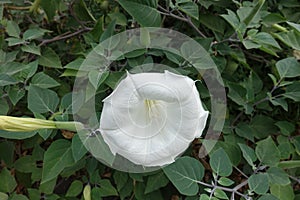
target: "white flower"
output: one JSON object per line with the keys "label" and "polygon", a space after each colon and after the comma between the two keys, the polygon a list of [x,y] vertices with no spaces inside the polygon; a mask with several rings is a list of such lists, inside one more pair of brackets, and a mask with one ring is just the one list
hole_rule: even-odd
{"label": "white flower", "polygon": [[193,139],[200,137],[205,126],[208,115],[208,111],[204,110],[194,81],[188,77],[165,71],[165,73],[149,73],[131,74],[127,73],[127,77],[119,83],[117,87],[110,96],[103,100],[104,104],[100,122],[100,130],[104,140],[114,155],[118,154],[136,164],[144,166],[161,166],[172,163],[176,157],[185,151]]}

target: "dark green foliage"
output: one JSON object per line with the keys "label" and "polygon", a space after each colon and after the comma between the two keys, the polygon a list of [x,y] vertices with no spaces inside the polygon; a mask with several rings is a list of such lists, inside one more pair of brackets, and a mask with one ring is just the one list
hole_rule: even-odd
{"label": "dark green foliage", "polygon": [[[98,44],[113,35],[129,29],[141,27],[160,27],[176,30],[194,39],[204,47],[217,65],[227,91],[227,114],[221,136],[216,144],[206,157],[198,158],[199,144],[206,147],[212,144],[211,140],[199,140],[194,142],[184,156],[177,159],[175,163],[155,172],[144,174],[131,174],[108,168],[89,154],[76,133],[60,130],[56,131],[42,130],[24,133],[12,133],[0,130],[0,199],[20,200],[61,199],[79,200],[90,195],[93,199],[187,199],[214,200],[239,198],[246,199],[250,197],[261,200],[286,200],[299,199],[300,177],[300,31],[300,2],[296,0],[256,0],[252,1],[218,0],[175,0],[171,1],[155,0],[37,0],[26,1],[15,0],[5,0],[0,2],[0,115],[23,116],[62,121],[72,121],[72,88],[74,84],[75,76],[88,75],[91,86],[97,89],[97,108],[100,112],[102,108],[101,102],[112,90],[126,71],[145,63],[159,63],[167,65],[194,79],[201,79],[198,72],[181,58],[171,52],[146,48],[128,53],[110,66],[109,71],[99,76],[95,70],[77,73],[86,56]],[[198,81],[197,85],[206,108],[210,109],[210,100],[205,83]],[[194,49],[187,45],[180,49],[183,55],[193,55]],[[141,43],[146,47],[150,46],[146,31],[141,38]],[[200,68],[204,70],[210,67],[198,62]],[[110,41],[111,49],[120,41]],[[94,60],[91,66],[99,64],[101,60]],[[87,91],[86,97],[91,97],[91,91]],[[98,148],[101,153],[106,147]]]}

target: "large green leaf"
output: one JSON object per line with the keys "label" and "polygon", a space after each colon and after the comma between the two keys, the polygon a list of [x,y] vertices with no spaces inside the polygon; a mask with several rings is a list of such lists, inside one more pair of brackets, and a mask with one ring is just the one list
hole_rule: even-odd
{"label": "large green leaf", "polygon": [[54,113],[56,109],[59,102],[59,99],[57,95],[54,91],[47,89],[43,89],[36,86],[30,85],[28,91],[28,107],[32,112],[37,113],[41,113],[52,112]]}
{"label": "large green leaf", "polygon": [[22,45],[21,50],[22,48],[22,51],[30,53],[37,55],[41,55],[40,47],[36,45],[33,43],[26,45]]}
{"label": "large green leaf", "polygon": [[10,132],[2,130],[0,130],[0,137],[6,138],[9,139],[16,139],[20,140],[32,137],[33,136],[37,133],[36,131],[28,132]]}
{"label": "large green leaf", "polygon": [[264,194],[266,195],[262,195],[258,200],[280,200],[278,198],[270,194]]}
{"label": "large green leaf", "polygon": [[221,176],[229,176],[232,172],[232,164],[227,154],[223,148],[219,148],[219,149],[213,152],[210,156],[210,160],[209,162],[213,171],[218,175]]}
{"label": "large green leaf", "polygon": [[43,72],[38,72],[40,73],[36,73],[33,77],[31,81],[31,84],[35,86],[37,86],[41,88],[50,88],[59,86],[60,84],[55,80]]}
{"label": "large green leaf", "polygon": [[7,168],[3,168],[0,173],[0,192],[4,192],[4,193],[8,192],[12,192],[15,188],[17,185],[17,183],[15,179],[11,174],[9,170]]}
{"label": "large green leaf", "polygon": [[279,74],[281,78],[288,78],[300,76],[300,65],[296,59],[292,57],[288,58],[286,58],[281,60],[276,63],[276,67]]}
{"label": "large green leaf", "polygon": [[42,55],[40,56],[38,60],[40,65],[47,67],[56,68],[62,68],[61,62],[59,57],[56,53],[55,51],[48,47],[42,51]]}
{"label": "large green leaf", "polygon": [[242,150],[243,156],[248,163],[249,164],[253,167],[254,167],[254,163],[257,159],[257,158],[253,149],[248,146],[244,144],[238,143],[240,144],[238,144],[241,150]]}
{"label": "large green leaf", "polygon": [[265,139],[258,142],[257,141],[257,145],[255,149],[256,154],[258,158],[262,163],[270,166],[274,166],[278,164],[280,159],[280,153],[277,147],[271,137],[269,137]]}
{"label": "large green leaf", "polygon": [[20,37],[20,33],[21,33],[20,29],[17,23],[14,21],[8,20],[10,21],[7,21],[6,31],[9,36],[13,37],[18,38]]}
{"label": "large green leaf", "polygon": [[295,195],[294,194],[292,186],[290,185],[283,186],[274,184],[272,186],[271,184],[270,191],[271,189],[271,194],[277,197],[278,199],[283,200],[294,200]]}
{"label": "large green leaf", "polygon": [[177,159],[175,163],[171,164],[170,165],[163,168],[163,170],[166,175],[169,179],[171,181],[181,194],[190,196],[194,195],[198,193],[199,187],[197,181],[199,181],[203,178],[204,174],[204,168],[200,162],[193,158],[189,157],[182,157]]}
{"label": "large green leaf", "polygon": [[82,192],[83,188],[83,183],[81,181],[77,180],[73,181],[68,190],[65,196],[68,197],[75,197],[77,196]]}
{"label": "large green leaf", "polygon": [[282,42],[288,46],[292,47],[293,49],[300,50],[300,39],[299,41],[300,36],[300,32],[299,32],[295,30],[290,30],[292,31],[286,32],[274,33],[275,38],[276,37]]}
{"label": "large green leaf", "polygon": [[143,4],[127,0],[118,0],[119,4],[139,23],[143,26],[146,27],[159,27],[161,24],[161,17],[160,13],[156,10],[156,8]]}
{"label": "large green leaf", "polygon": [[266,194],[267,190],[268,192],[269,186],[268,178],[267,174],[259,173],[261,174],[254,174],[249,177],[248,182],[250,190],[251,190],[258,194]]}
{"label": "large green leaf", "polygon": [[44,161],[42,177],[42,183],[45,183],[55,178],[62,172],[64,168],[68,167],[74,164],[74,160],[72,154],[71,147],[71,143],[68,141],[63,139],[59,139],[51,143],[50,147],[47,150],[44,155]]}
{"label": "large green leaf", "polygon": [[0,87],[4,87],[2,86],[17,84],[15,83],[19,82],[10,76],[6,74],[0,74]]}
{"label": "large green leaf", "polygon": [[71,144],[73,159],[74,157],[75,162],[78,162],[87,152],[87,151],[81,140],[78,135],[79,134],[77,134],[73,136],[72,141],[72,146]]}
{"label": "large green leaf", "polygon": [[273,184],[283,185],[287,185],[291,183],[289,179],[289,177],[287,173],[282,169],[277,167],[272,167],[267,170],[267,174],[269,179],[269,182]]}
{"label": "large green leaf", "polygon": [[199,19],[199,12],[198,5],[192,1],[188,2],[184,1],[183,3],[177,3],[178,9],[180,10],[189,16],[197,20]]}
{"label": "large green leaf", "polygon": [[148,177],[146,186],[145,190],[145,194],[150,193],[154,191],[167,185],[169,181],[169,180],[162,171],[160,172],[155,174]]}
{"label": "large green leaf", "polygon": [[27,173],[31,173],[34,169],[36,166],[35,160],[33,156],[29,155],[25,155],[27,156],[24,156],[20,158],[14,163],[15,169],[19,171],[20,172]]}

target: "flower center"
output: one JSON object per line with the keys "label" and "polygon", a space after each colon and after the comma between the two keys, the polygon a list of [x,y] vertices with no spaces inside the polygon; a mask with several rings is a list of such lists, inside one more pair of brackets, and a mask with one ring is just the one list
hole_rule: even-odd
{"label": "flower center", "polygon": [[158,109],[157,107],[158,101],[156,100],[145,99],[144,101],[146,109],[148,116],[150,119],[154,117],[157,117],[158,113]]}

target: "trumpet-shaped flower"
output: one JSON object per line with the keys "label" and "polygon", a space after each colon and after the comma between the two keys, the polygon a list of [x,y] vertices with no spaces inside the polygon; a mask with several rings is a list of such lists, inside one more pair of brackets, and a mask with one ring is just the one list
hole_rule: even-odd
{"label": "trumpet-shaped flower", "polygon": [[104,140],[114,155],[118,154],[136,164],[144,166],[162,166],[174,162],[174,159],[186,150],[191,142],[196,138],[200,137],[205,127],[208,115],[208,111],[204,110],[194,81],[188,77],[166,71],[163,73],[153,73],[127,74],[127,77],[119,83],[117,87],[110,96],[103,100],[104,105],[100,121],[100,130]]}
{"label": "trumpet-shaped flower", "polygon": [[27,132],[34,131],[40,129],[63,129],[72,131],[76,131],[84,128],[82,124],[78,122],[65,122],[48,120],[32,118],[24,118],[8,116],[0,116],[0,130],[3,130],[13,132]]}

